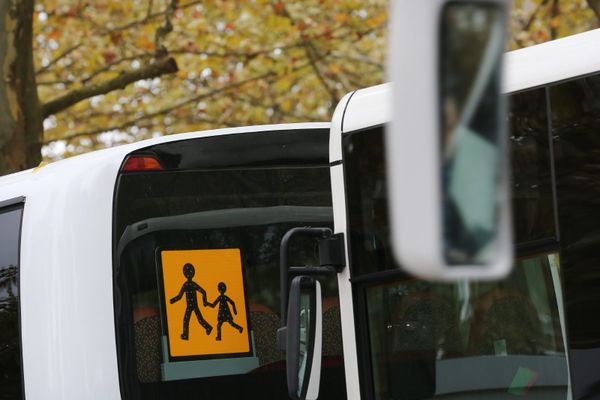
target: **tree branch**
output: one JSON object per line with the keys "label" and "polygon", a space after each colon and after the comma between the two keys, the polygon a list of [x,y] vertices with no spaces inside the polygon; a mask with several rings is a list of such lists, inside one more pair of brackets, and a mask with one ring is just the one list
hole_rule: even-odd
{"label": "tree branch", "polygon": [[68,80],[62,80],[58,79],[56,80],[42,81],[38,81],[36,82],[38,87],[41,86],[47,86],[61,84],[67,86],[74,84],[75,82],[71,80],[67,79]]}
{"label": "tree branch", "polygon": [[150,79],[166,74],[177,72],[178,68],[176,62],[173,58],[163,58],[145,67],[129,72],[125,72],[114,78],[107,81],[76,89],[54,100],[52,100],[43,105],[43,114],[44,118],[61,111],[83,100],[99,95],[108,93],[114,90],[126,88],[124,87],[139,80]]}
{"label": "tree branch", "polygon": [[233,84],[204,93],[182,101],[172,106],[167,107],[152,113],[147,114],[120,124],[88,131],[75,133],[64,137],[45,141],[44,145],[57,141],[62,140],[68,141],[80,137],[96,135],[113,130],[121,130],[136,125],[141,121],[159,116],[165,115],[175,110],[188,104],[200,101],[241,87],[249,83],[274,77],[281,78],[291,73],[297,72],[305,68],[310,67],[310,62],[296,67],[288,73],[282,75],[278,75],[271,71]]}
{"label": "tree branch", "polygon": [[240,87],[248,83],[267,78],[275,75],[271,70],[270,72],[229,85],[221,88],[215,89],[209,92],[198,95],[152,113],[147,114],[120,124],[89,131],[76,133],[63,138],[51,140],[43,144],[47,144],[59,140],[71,140],[78,137],[94,135],[114,130],[121,130],[135,125],[141,121],[159,116],[165,115],[181,107],[194,102],[197,102]]}
{"label": "tree branch", "polygon": [[87,83],[97,76],[103,73],[111,70],[111,68],[128,61],[140,60],[153,58],[155,54],[147,53],[138,54],[133,56],[128,57],[124,57],[107,64],[104,66],[91,72],[91,73],[81,80],[82,85]]}
{"label": "tree branch", "polygon": [[334,51],[330,53],[331,57],[336,59],[348,61],[358,63],[369,65],[375,67],[380,70],[382,70],[385,68],[384,64],[375,60],[371,59],[367,57],[360,57],[348,55],[338,52]]}
{"label": "tree branch", "polygon": [[147,11],[147,15],[146,18],[149,18],[152,14],[154,0],[149,0]]}
{"label": "tree branch", "polygon": [[[318,60],[323,58],[314,44],[309,38],[302,36],[305,53],[316,76],[329,95],[331,100],[331,114],[339,98],[339,97],[335,89],[328,84],[317,63]],[[296,25],[296,21],[284,5],[279,12],[289,20],[292,25]]]}
{"label": "tree branch", "polygon": [[558,36],[558,27],[554,25],[554,18],[560,16],[560,5],[558,1],[559,0],[553,0],[552,7],[551,5],[550,20],[550,32],[551,40],[555,40]]}
{"label": "tree branch", "polygon": [[[129,29],[141,24],[145,23],[153,19],[164,15],[169,12],[167,8],[165,10],[149,14],[147,14],[144,18],[136,20],[114,28],[110,29],[105,29],[105,33],[112,33],[121,31]],[[191,1],[187,3],[181,4],[176,7],[179,9],[184,9],[192,6],[201,4],[206,2],[203,0],[194,0],[196,1]]]}
{"label": "tree branch", "polygon": [[317,64],[317,58],[319,58],[319,54],[316,48],[312,42],[306,42],[306,53],[315,74],[329,95],[331,100],[331,104],[330,108],[332,113],[335,106],[339,99],[339,97],[335,89],[329,85]]}
{"label": "tree branch", "polygon": [[35,72],[37,76],[38,75],[44,73],[59,61],[67,56],[72,52],[81,46],[81,42],[67,49],[60,54],[55,58],[48,63],[47,65],[40,68]]}
{"label": "tree branch", "polygon": [[545,6],[546,6],[549,0],[544,0],[540,2],[540,3],[536,8],[531,14],[525,25],[522,28],[523,31],[527,32],[530,28],[533,23],[536,19],[536,16],[539,11]]}
{"label": "tree branch", "polygon": [[165,13],[165,19],[164,24],[157,29],[155,33],[155,46],[158,52],[163,47],[162,44],[163,41],[169,33],[173,31],[173,27],[171,19],[176,8],[178,0],[171,0],[167,6]]}

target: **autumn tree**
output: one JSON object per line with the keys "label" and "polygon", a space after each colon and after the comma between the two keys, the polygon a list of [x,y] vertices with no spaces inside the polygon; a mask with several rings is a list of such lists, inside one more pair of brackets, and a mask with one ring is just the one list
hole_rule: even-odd
{"label": "autumn tree", "polygon": [[386,36],[387,1],[338,0],[334,1],[310,0],[291,2],[257,0],[223,1],[178,1],[173,8],[170,20],[171,32],[159,43],[153,38],[165,21],[165,0],[143,0],[124,2],[103,0],[91,2],[59,0],[38,4],[34,17],[36,76],[41,101],[54,101],[58,93],[81,90],[142,68],[159,52],[174,58],[179,68],[177,73],[140,81],[121,89],[97,94],[60,111],[49,114],[45,119],[44,153],[49,160],[94,149],[165,134],[222,127],[289,122],[328,121],[337,102],[348,91],[379,83],[383,80]]}
{"label": "autumn tree", "polygon": [[[2,70],[2,83],[0,83],[0,174],[26,168],[37,164],[41,158],[40,150],[43,143],[43,120],[89,98],[127,87],[131,83],[144,79],[149,79],[177,71],[177,64],[159,44],[172,29],[170,19],[175,7],[175,1],[170,2],[163,12],[165,23],[156,29],[155,41],[157,49],[142,66],[134,70],[122,71],[117,75],[76,87],[67,88],[59,92],[54,91],[52,98],[39,100],[36,75],[48,68],[49,64],[38,69],[35,62],[36,38],[34,24],[36,17],[33,0],[5,0],[0,3],[0,23],[5,33],[0,39],[0,66]],[[64,51],[66,55],[74,49]]]}
{"label": "autumn tree", "polygon": [[[386,27],[388,0],[202,0],[38,0],[1,0],[0,5],[0,25],[7,34],[0,38],[0,66],[3,78],[0,84],[0,174],[36,165],[40,159],[40,149],[46,159],[53,160],[95,149],[171,133],[231,126],[329,120],[336,103],[345,92],[383,82],[387,42]],[[509,49],[519,48],[597,27],[600,0],[515,0],[511,20]]]}
{"label": "autumn tree", "polygon": [[510,50],[526,47],[597,28],[600,15],[600,0],[514,0],[509,29],[510,37],[508,46]]}

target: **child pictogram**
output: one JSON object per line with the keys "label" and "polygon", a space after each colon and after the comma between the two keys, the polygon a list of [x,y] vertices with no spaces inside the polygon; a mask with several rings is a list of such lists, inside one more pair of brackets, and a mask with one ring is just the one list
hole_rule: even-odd
{"label": "child pictogram", "polygon": [[207,307],[207,299],[205,290],[191,279],[195,276],[195,267],[190,263],[186,263],[183,267],[183,275],[188,279],[183,284],[178,295],[170,299],[170,303],[172,304],[180,300],[185,293],[186,299],[186,308],[183,321],[183,332],[181,335],[181,339],[188,340],[189,332],[189,322],[192,311],[194,312],[198,320],[198,321],[205,330],[207,335],[209,335],[213,328],[203,317],[198,307],[196,291],[200,292],[202,296],[204,306]]}
{"label": "child pictogram", "polygon": [[243,332],[243,327],[237,324],[233,321],[233,317],[229,308],[228,303],[231,303],[233,310],[234,314],[237,315],[236,307],[234,301],[225,295],[227,288],[225,282],[219,282],[217,287],[220,294],[214,302],[207,304],[213,308],[218,304],[219,305],[218,314],[217,333],[216,340],[219,341],[221,340],[221,328],[223,323],[227,322],[241,333]]}

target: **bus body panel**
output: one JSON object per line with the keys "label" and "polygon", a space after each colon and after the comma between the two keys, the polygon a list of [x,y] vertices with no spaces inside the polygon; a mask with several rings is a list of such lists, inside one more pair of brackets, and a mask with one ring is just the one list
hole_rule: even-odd
{"label": "bus body panel", "polygon": [[25,379],[25,395],[27,399],[90,398],[94,397],[119,398],[114,332],[114,317],[112,295],[112,203],[114,184],[120,164],[119,159],[108,152],[101,152],[89,157],[47,167],[33,173],[26,195],[21,242],[20,287],[23,366]]}
{"label": "bus body panel", "polygon": [[600,54],[597,49],[600,41],[600,28],[590,31],[551,41],[534,46],[509,52],[505,56],[505,70],[504,93],[510,93],[594,73],[598,71],[600,64]]}
{"label": "bus body panel", "polygon": [[[358,90],[354,93],[347,105],[343,117],[342,125],[343,129],[343,133],[355,131],[370,127],[384,124],[391,121],[392,117],[392,83],[386,83],[376,86]],[[341,136],[336,138],[340,141],[340,146],[339,151],[341,152]]]}

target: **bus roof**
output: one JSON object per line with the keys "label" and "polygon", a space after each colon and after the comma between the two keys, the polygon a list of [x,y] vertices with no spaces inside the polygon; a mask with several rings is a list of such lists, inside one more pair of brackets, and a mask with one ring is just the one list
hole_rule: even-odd
{"label": "bus roof", "polygon": [[[503,92],[507,94],[591,74],[600,71],[600,29],[594,30],[526,48],[513,51],[505,54],[505,75]],[[339,139],[342,132],[349,132],[384,124],[390,122],[392,117],[392,91],[390,82],[358,90],[347,96],[341,101],[338,120],[343,115],[343,122],[338,121],[342,129],[333,129],[331,140],[333,144]],[[336,161],[342,159],[338,148],[334,146],[331,150],[330,161]]]}
{"label": "bus roof", "polygon": [[0,177],[0,201],[25,194],[22,189],[22,185],[26,186],[31,182],[43,179],[56,180],[56,184],[60,184],[64,173],[75,170],[96,167],[100,161],[105,165],[112,165],[116,176],[116,173],[126,155],[136,150],[163,143],[206,137],[243,133],[311,129],[329,129],[330,123],[295,123],[293,124],[261,125],[200,131],[170,135],[146,140],[87,153],[62,160],[43,166]]}
{"label": "bus roof", "polygon": [[510,93],[565,80],[598,72],[600,68],[600,28],[587,32],[506,53],[505,58],[505,74],[504,93]]}

